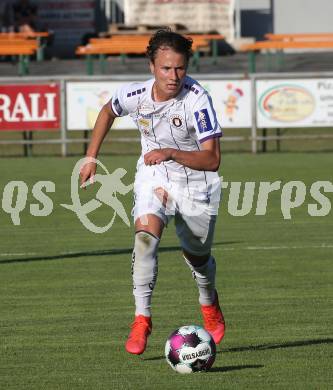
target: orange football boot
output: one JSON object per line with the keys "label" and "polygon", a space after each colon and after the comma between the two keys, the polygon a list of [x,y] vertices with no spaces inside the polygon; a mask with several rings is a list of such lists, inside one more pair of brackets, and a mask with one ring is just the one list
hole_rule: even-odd
{"label": "orange football boot", "polygon": [[201,305],[201,310],[203,317],[204,323],[204,327],[210,334],[214,340],[215,343],[218,344],[222,341],[225,331],[225,323],[223,314],[219,305],[218,296],[216,289],[215,292],[215,302],[211,305]]}
{"label": "orange football boot", "polygon": [[152,327],[151,317],[147,317],[142,315],[137,315],[139,316],[135,316],[135,319],[131,326],[131,330],[125,345],[127,352],[138,355],[142,354],[145,351],[148,337],[151,333]]}

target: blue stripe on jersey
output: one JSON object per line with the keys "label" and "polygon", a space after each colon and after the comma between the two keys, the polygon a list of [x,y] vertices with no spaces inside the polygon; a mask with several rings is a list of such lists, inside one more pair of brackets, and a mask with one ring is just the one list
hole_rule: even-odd
{"label": "blue stripe on jersey", "polygon": [[197,95],[199,92],[200,91],[193,86],[193,85],[191,86],[187,84],[184,84],[184,89],[189,90],[193,92]]}
{"label": "blue stripe on jersey", "polygon": [[114,107],[116,110],[116,114],[118,114],[120,116],[123,111],[123,108],[122,108],[118,99],[117,97],[114,102]]}
{"label": "blue stripe on jersey", "polygon": [[218,132],[220,133],[215,133],[201,139],[200,138],[200,143],[202,143],[210,139],[222,137],[222,133]]}
{"label": "blue stripe on jersey", "polygon": [[131,97],[132,96],[138,95],[146,91],[146,90],[145,86],[144,88],[140,89],[127,93],[127,98]]}

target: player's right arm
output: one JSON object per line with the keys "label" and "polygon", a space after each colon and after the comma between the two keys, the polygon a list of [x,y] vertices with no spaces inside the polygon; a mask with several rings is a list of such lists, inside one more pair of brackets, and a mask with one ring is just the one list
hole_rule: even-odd
{"label": "player's right arm", "polygon": [[[87,150],[86,157],[97,158],[100,148],[105,137],[107,133],[111,127],[114,121],[117,116],[113,111],[110,103],[106,103],[103,107],[99,113],[92,134],[91,140]],[[96,172],[96,162],[86,162],[81,168],[80,173],[81,181],[81,185],[88,180],[92,180]]]}

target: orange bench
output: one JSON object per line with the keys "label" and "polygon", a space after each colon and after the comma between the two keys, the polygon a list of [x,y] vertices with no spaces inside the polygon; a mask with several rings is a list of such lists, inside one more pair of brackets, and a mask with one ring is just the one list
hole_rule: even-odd
{"label": "orange bench", "polygon": [[[112,39],[114,41],[124,42],[137,41],[146,41],[148,46],[149,39],[151,38],[151,34],[139,34],[135,35],[131,34],[119,34],[115,35],[110,36],[112,37],[91,38],[88,43],[106,42]],[[190,38],[194,41],[201,42],[212,40],[219,40],[224,39],[224,36],[220,34],[185,34],[186,37]]]}
{"label": "orange bench", "polygon": [[299,41],[318,41],[333,40],[333,33],[304,33],[286,34],[288,33],[281,34],[277,34],[269,33],[264,35],[267,40],[274,41],[294,41],[292,42]]}
{"label": "orange bench", "polygon": [[38,43],[34,40],[19,39],[16,39],[12,40],[0,40],[0,45],[3,46],[7,47],[10,46],[21,46],[32,47],[36,49],[36,51],[38,47]]}
{"label": "orange bench", "polygon": [[32,41],[22,40],[16,39],[18,40],[3,40],[5,41],[0,40],[0,56],[17,56],[19,60],[18,61],[18,73],[20,76],[25,75],[29,73],[29,58],[37,52],[38,46],[37,41]]}
{"label": "orange bench", "polygon": [[[95,45],[103,45],[113,47],[115,51],[120,50],[120,54],[126,53],[126,50],[128,50],[128,54],[136,54],[141,51],[143,55],[144,54],[149,43],[149,39],[151,38],[151,35],[122,35],[117,35],[110,38],[91,38],[89,41],[90,44]],[[209,49],[209,39],[216,39],[216,35],[190,35],[192,36],[187,36],[193,40],[192,48],[194,52],[202,50]],[[134,46],[134,45],[138,46],[137,51]]]}
{"label": "orange bench", "polygon": [[126,56],[130,54],[135,54],[144,55],[146,51],[147,43],[145,40],[124,41],[113,40],[113,38],[105,39],[100,39],[96,38],[90,40],[86,46],[79,46],[76,50],[76,55],[82,55],[86,56],[87,74],[92,75],[94,71],[93,64],[93,56],[98,55],[100,60],[100,69],[103,74],[105,70],[105,55],[119,55],[121,58],[123,64],[124,64]]}
{"label": "orange bench", "polygon": [[271,40],[263,41],[258,41],[254,43],[242,45],[240,50],[245,51],[249,53],[249,72],[256,72],[256,53],[263,51],[274,52],[280,54],[286,49],[333,49],[333,38],[332,40],[316,41],[283,41],[279,40],[269,41]]}
{"label": "orange bench", "polygon": [[[108,45],[118,47],[122,46],[122,52],[126,52],[125,51],[127,47],[131,48],[133,44],[135,44],[142,48],[144,46],[145,50],[149,43],[150,35],[139,35],[135,36],[129,35],[118,35],[110,38],[93,38],[89,40],[89,43],[93,45]],[[189,36],[193,41],[193,50],[197,50],[200,48],[208,47],[208,42],[210,38],[205,38],[207,37],[199,35],[197,36]],[[127,53],[131,54],[130,52]]]}
{"label": "orange bench", "polygon": [[[193,42],[192,47],[194,54],[194,58],[198,61],[198,57],[200,56],[200,52],[206,52],[210,51],[210,42],[212,42],[212,51],[213,63],[216,63],[218,53],[218,49],[217,44],[218,40],[224,40],[224,36],[220,34],[184,34],[186,37],[191,38]],[[134,42],[140,42],[145,41],[148,47],[149,39],[151,38],[151,34],[139,34],[135,35],[131,34],[120,34],[116,35],[112,35],[112,38],[94,38],[90,40],[90,43],[97,43],[97,41],[101,42],[104,40],[113,39],[114,42],[118,41],[123,43]]]}
{"label": "orange bench", "polygon": [[[151,35],[146,34],[138,35],[130,35],[125,34],[121,35],[116,35],[109,38],[91,38],[88,45],[84,46],[79,46],[76,50],[76,55],[85,55],[87,60],[87,73],[91,75],[93,72],[93,55],[99,55],[100,59],[101,72],[104,73],[105,65],[105,55],[120,55],[124,64],[126,56],[130,54],[139,54],[144,55],[146,51]],[[193,47],[194,57],[192,63],[198,70],[199,64],[200,51],[209,50],[209,39],[201,35],[191,35],[193,42],[192,49]]]}
{"label": "orange bench", "polygon": [[7,41],[12,42],[20,40],[25,40],[30,42],[33,41],[37,43],[37,48],[36,57],[37,61],[42,61],[44,58],[44,53],[45,43],[43,43],[43,38],[47,38],[50,34],[47,32],[28,32],[30,33],[2,32],[4,33],[0,33],[0,43],[5,42]]}

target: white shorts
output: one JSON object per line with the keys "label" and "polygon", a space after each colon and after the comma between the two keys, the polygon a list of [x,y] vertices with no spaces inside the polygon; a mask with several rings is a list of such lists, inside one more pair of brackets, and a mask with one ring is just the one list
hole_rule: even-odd
{"label": "white shorts", "polygon": [[164,177],[157,175],[153,168],[143,166],[138,170],[135,178],[134,189],[134,206],[132,212],[135,222],[139,217],[143,225],[147,223],[145,216],[151,214],[158,216],[164,223],[166,227],[170,220],[174,217],[177,235],[180,241],[181,247],[191,254],[199,256],[210,253],[214,232],[216,218],[220,201],[221,189],[221,184],[218,175],[211,175],[209,184],[200,182],[184,183],[183,181],[170,183],[166,181]]}

